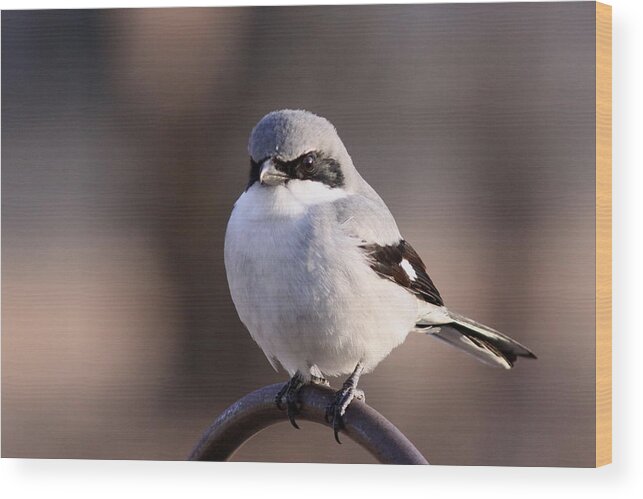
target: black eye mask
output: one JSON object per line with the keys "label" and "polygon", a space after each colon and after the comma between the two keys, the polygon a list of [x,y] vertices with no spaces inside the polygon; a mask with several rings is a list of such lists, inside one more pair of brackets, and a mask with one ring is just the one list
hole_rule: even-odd
{"label": "black eye mask", "polygon": [[[320,182],[332,188],[342,187],[344,184],[344,176],[338,161],[319,152],[313,151],[302,155],[295,159],[290,161],[282,161],[278,159],[273,159],[276,169],[288,175],[289,179],[294,180],[307,180]],[[268,157],[256,163],[251,157],[251,166],[249,183],[246,189],[259,180],[261,165]]]}

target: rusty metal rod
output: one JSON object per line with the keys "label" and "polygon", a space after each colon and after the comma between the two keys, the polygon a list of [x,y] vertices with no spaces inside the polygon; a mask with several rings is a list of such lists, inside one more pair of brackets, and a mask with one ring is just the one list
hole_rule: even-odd
{"label": "rusty metal rod", "polygon": [[[231,458],[235,451],[246,441],[260,431],[279,422],[288,421],[286,411],[279,410],[275,403],[275,398],[282,384],[272,384],[259,389],[245,396],[226,409],[212,424],[202,437],[190,455],[188,460],[211,461],[225,461]],[[375,410],[362,401],[354,400],[349,406],[343,419],[345,426],[341,433],[350,438],[374,456],[380,463],[391,464],[430,464],[409,440],[391,423]],[[306,385],[300,390],[301,411],[297,419],[310,421],[330,427],[325,418],[326,407],[334,400],[334,392],[331,388],[317,385]]]}

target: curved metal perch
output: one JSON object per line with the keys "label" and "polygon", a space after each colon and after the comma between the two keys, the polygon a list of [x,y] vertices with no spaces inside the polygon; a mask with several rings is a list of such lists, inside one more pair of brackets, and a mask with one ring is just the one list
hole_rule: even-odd
{"label": "curved metal perch", "polygon": [[[276,408],[275,397],[283,384],[272,384],[259,389],[247,395],[233,404],[219,416],[205,433],[190,455],[188,460],[211,461],[227,461],[241,445],[255,434],[264,429],[279,422],[288,421],[286,412]],[[393,464],[429,464],[411,442],[390,422],[371,407],[355,399],[348,408],[343,419],[345,426],[342,432],[374,456],[380,463]],[[306,385],[299,393],[301,404],[301,411],[297,419],[310,421],[330,427],[325,418],[326,407],[333,401],[334,393],[331,388],[317,385]]]}

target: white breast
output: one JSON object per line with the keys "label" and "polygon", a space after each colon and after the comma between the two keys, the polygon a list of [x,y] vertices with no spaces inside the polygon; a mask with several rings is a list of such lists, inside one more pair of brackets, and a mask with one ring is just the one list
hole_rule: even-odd
{"label": "white breast", "polygon": [[225,246],[225,263],[231,294],[241,320],[271,361],[277,359],[292,376],[297,369],[305,373],[314,365],[327,375],[345,374],[352,371],[358,361],[365,363],[367,371],[371,369],[404,339],[413,326],[417,315],[417,303],[412,295],[374,273],[368,266],[355,240],[347,236],[333,221],[311,220],[310,208],[320,203],[327,203],[350,195],[341,189],[331,189],[316,182],[305,181],[272,188],[255,184],[237,201],[227,228]]}

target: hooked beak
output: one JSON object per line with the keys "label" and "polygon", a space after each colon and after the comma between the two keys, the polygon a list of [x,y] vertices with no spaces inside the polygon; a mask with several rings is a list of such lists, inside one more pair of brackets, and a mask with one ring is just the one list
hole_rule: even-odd
{"label": "hooked beak", "polygon": [[266,159],[262,164],[259,179],[262,185],[274,186],[278,185],[283,184],[289,179],[288,175],[276,169],[276,166],[272,159]]}

